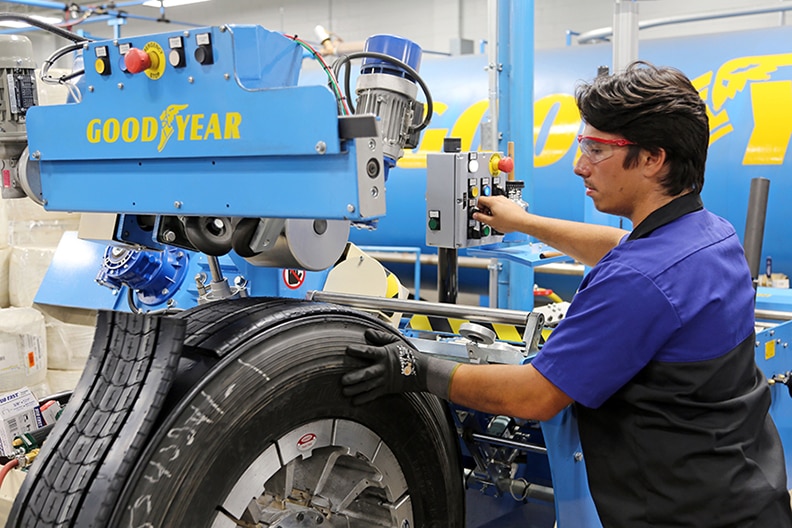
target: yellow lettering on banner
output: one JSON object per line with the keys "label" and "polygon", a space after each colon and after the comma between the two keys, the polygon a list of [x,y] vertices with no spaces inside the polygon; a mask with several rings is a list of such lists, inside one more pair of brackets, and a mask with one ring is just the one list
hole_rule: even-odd
{"label": "yellow lettering on banner", "polygon": [[186,115],[176,114],[175,118],[177,125],[178,133],[177,131],[177,140],[182,142],[185,138],[185,136],[187,125],[190,120],[190,115]]}
{"label": "yellow lettering on banner", "polygon": [[101,139],[101,133],[100,129],[101,121],[100,119],[93,119],[89,121],[86,130],[86,134],[87,140],[91,143],[99,143]]}
{"label": "yellow lettering on banner", "polygon": [[138,137],[140,133],[140,124],[138,120],[134,118],[130,117],[125,120],[122,125],[121,132],[121,136],[124,142],[130,143],[131,142],[137,141]]}
{"label": "yellow lettering on banner", "polygon": [[118,120],[114,118],[111,118],[104,122],[102,138],[104,142],[108,143],[112,143],[116,142],[119,136],[120,132],[120,124]]}
{"label": "yellow lettering on banner", "polygon": [[537,100],[534,104],[534,127],[533,132],[534,144],[536,144],[540,133],[546,121],[554,110],[553,120],[550,124],[548,134],[541,151],[534,156],[534,167],[543,167],[551,165],[562,159],[575,144],[580,128],[581,120],[574,97],[569,94],[553,94]]}
{"label": "yellow lettering on banner", "polygon": [[239,127],[242,121],[242,115],[237,112],[230,112],[226,114],[226,117],[224,135],[224,139],[240,139]]}
{"label": "yellow lettering on banner", "polygon": [[774,82],[755,83],[751,85],[751,100],[755,125],[748,143],[743,160],[743,165],[779,165],[783,164],[792,134],[792,81],[772,81]]}
{"label": "yellow lettering on banner", "polygon": [[142,127],[141,142],[150,142],[155,140],[157,136],[158,132],[158,121],[154,117],[149,116],[142,118]]}
{"label": "yellow lettering on banner", "polygon": [[201,140],[202,136],[201,132],[203,129],[203,125],[200,121],[204,118],[204,114],[193,114],[191,117],[190,136],[190,140],[195,141]]}
{"label": "yellow lettering on banner", "polygon": [[218,114],[214,113],[210,115],[210,116],[203,139],[207,139],[211,136],[213,139],[218,140],[222,139],[221,130]]}

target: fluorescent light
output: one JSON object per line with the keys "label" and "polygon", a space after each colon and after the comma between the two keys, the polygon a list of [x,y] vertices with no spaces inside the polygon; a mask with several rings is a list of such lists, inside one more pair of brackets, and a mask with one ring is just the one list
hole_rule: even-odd
{"label": "fluorescent light", "polygon": [[[31,26],[24,22],[16,20],[4,20],[0,22],[0,26],[14,28],[26,28]],[[63,20],[59,18],[54,17],[50,17],[35,15],[30,16],[39,21],[49,24],[57,24],[63,22]]]}
{"label": "fluorescent light", "polygon": [[[162,4],[165,8],[205,2],[209,0],[163,0]],[[161,4],[159,0],[148,0],[142,4],[145,6],[160,8]]]}

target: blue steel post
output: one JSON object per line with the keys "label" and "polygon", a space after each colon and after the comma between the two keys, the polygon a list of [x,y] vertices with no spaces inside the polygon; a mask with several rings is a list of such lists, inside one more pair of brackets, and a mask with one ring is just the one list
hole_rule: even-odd
{"label": "blue steel post", "polygon": [[[515,176],[526,183],[523,192],[523,199],[530,204],[533,200],[533,184],[531,176],[533,165],[533,92],[534,76],[533,67],[534,45],[534,1],[499,0],[498,5],[498,96],[499,150],[506,152],[509,141],[514,143]],[[534,272],[532,267],[503,262],[503,272],[508,274],[508,290],[505,295],[499,294],[498,306],[503,308],[529,310],[533,309]]]}

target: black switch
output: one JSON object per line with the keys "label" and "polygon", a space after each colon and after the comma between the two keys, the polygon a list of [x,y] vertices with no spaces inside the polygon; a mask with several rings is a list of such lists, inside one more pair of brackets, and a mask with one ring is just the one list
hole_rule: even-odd
{"label": "black switch", "polygon": [[196,35],[196,41],[197,47],[194,53],[195,58],[198,63],[202,65],[210,65],[214,63],[212,46],[211,43],[211,33],[204,33]]}

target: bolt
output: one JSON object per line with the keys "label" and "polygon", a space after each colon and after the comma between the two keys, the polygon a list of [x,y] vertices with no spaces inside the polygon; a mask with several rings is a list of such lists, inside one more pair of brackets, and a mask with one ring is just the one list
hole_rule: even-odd
{"label": "bolt", "polygon": [[180,201],[176,201],[174,202],[174,206],[176,209],[180,209],[182,207],[183,203]]}
{"label": "bolt", "polygon": [[755,344],[756,347],[759,347],[760,346],[760,342],[758,341],[756,341]]}
{"label": "bolt", "polygon": [[348,204],[347,207],[347,211],[350,213],[354,213],[355,211],[355,206],[352,204]]}
{"label": "bolt", "polygon": [[229,28],[225,25],[221,25],[223,26],[220,26],[220,31],[223,32],[227,31],[228,29]]}
{"label": "bolt", "polygon": [[776,339],[776,343],[779,344],[781,344],[782,340],[781,342],[781,339]]}
{"label": "bolt", "polygon": [[187,80],[189,81],[187,82],[191,84],[194,83],[194,78],[193,76],[189,76]]}
{"label": "bolt", "polygon": [[165,242],[170,243],[175,241],[176,239],[176,235],[173,231],[169,230],[168,230],[163,233],[162,237]]}
{"label": "bolt", "polygon": [[92,86],[88,86],[88,91],[90,92],[94,92],[95,89],[94,86],[90,85]]}
{"label": "bolt", "polygon": [[119,90],[123,90],[124,88],[124,84],[122,83],[118,83],[118,85],[117,85]]}
{"label": "bolt", "polygon": [[304,516],[305,517],[303,512],[298,512],[296,516],[296,520],[300,521],[304,520]]}
{"label": "bolt", "polygon": [[327,146],[325,142],[323,141],[318,141],[315,147],[316,152],[321,155],[325,154],[327,150]]}
{"label": "bolt", "polygon": [[368,145],[370,150],[372,151],[376,150],[376,144],[377,146],[376,140],[372,139],[370,139]]}
{"label": "bolt", "polygon": [[372,198],[377,198],[379,194],[379,191],[377,187],[372,187],[371,190],[371,194]]}
{"label": "bolt", "polygon": [[185,37],[189,37],[190,36],[190,32],[185,30],[183,33],[184,38]]}
{"label": "bolt", "polygon": [[41,154],[40,151],[37,150],[32,153],[32,157],[37,160],[41,158]]}
{"label": "bolt", "polygon": [[775,332],[773,331],[775,330],[769,330],[769,335],[772,336],[773,336]]}
{"label": "bolt", "polygon": [[316,519],[316,523],[317,525],[321,525],[323,523],[324,519],[321,515],[317,515]]}
{"label": "bolt", "polygon": [[113,45],[117,47],[118,47],[119,43],[118,40],[113,40]]}
{"label": "bolt", "polygon": [[582,452],[575,452],[573,456],[575,462],[579,462],[583,460],[583,456]]}
{"label": "bolt", "polygon": [[161,293],[163,295],[167,295],[169,292],[170,291],[166,288],[164,288]]}
{"label": "bolt", "polygon": [[230,74],[226,73],[224,73],[224,75],[223,75],[225,80],[229,80],[230,78]]}

